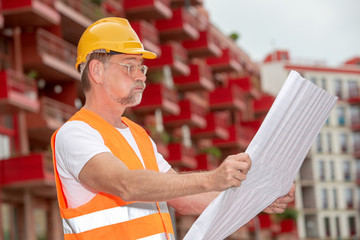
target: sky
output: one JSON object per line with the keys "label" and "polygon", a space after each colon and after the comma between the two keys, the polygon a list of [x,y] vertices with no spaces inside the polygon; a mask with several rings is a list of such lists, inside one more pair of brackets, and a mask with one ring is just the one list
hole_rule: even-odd
{"label": "sky", "polygon": [[288,50],[291,59],[301,61],[319,61],[331,66],[336,66],[341,64],[352,57],[360,56],[360,0],[204,0],[204,7],[209,13],[211,23],[227,35],[233,32],[240,34],[237,44],[250,56],[253,61],[259,62],[264,60],[265,56],[275,49]]}

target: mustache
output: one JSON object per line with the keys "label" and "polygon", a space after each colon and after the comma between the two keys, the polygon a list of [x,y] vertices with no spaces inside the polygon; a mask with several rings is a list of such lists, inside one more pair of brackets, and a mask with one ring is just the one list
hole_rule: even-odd
{"label": "mustache", "polygon": [[144,82],[140,80],[136,80],[135,84],[134,84],[133,88],[142,87],[144,90],[146,87],[146,86],[145,82]]}

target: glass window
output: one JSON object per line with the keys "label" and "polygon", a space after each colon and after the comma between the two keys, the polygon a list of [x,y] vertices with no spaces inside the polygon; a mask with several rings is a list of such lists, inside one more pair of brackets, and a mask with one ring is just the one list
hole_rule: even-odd
{"label": "glass window", "polygon": [[327,188],[326,190],[325,188],[321,190],[322,200],[322,208],[327,209],[328,207],[328,203]]}
{"label": "glass window", "polygon": [[323,152],[322,139],[322,135],[323,134],[319,133],[316,140],[316,151],[319,153]]}
{"label": "glass window", "polygon": [[0,134],[0,160],[2,159],[6,159],[10,157],[11,148],[10,141],[10,137],[6,135],[2,134]]}
{"label": "glass window", "polygon": [[340,220],[339,217],[337,217],[335,218],[336,226],[336,236],[338,237],[342,236],[341,235]]}
{"label": "glass window", "polygon": [[352,209],[354,206],[354,202],[353,198],[354,200],[353,190],[352,188],[348,188],[346,189],[345,190],[346,206],[348,208]]}
{"label": "glass window", "polygon": [[338,208],[338,204],[337,189],[335,188],[333,188],[333,197],[334,205],[334,209],[337,209]]}
{"label": "glass window", "polygon": [[332,137],[331,133],[327,133],[326,135],[327,139],[327,143],[328,151],[330,154],[332,151]]}
{"label": "glass window", "polygon": [[357,81],[355,80],[349,80],[348,83],[348,94],[349,98],[354,98],[359,97],[359,86]]}
{"label": "glass window", "polygon": [[327,85],[326,80],[327,79],[323,78],[321,80],[321,88],[324,88],[322,89],[327,90]]}
{"label": "glass window", "polygon": [[350,236],[356,236],[356,221],[355,217],[351,216],[348,218],[349,228]]}
{"label": "glass window", "polygon": [[348,138],[346,133],[340,133],[339,137],[340,139],[340,148],[341,146],[340,152],[343,153],[347,153],[348,149]]}
{"label": "glass window", "polygon": [[[360,159],[357,159],[356,162],[356,178],[358,182],[360,179]],[[360,202],[360,197],[359,199],[359,204]]]}
{"label": "glass window", "polygon": [[338,106],[337,109],[337,115],[338,125],[343,126],[345,125],[345,107],[343,106]]}
{"label": "glass window", "polygon": [[343,85],[341,80],[340,79],[336,79],[338,80],[335,80],[334,85],[335,95],[339,97],[341,99],[343,99]]}
{"label": "glass window", "polygon": [[322,181],[326,180],[325,179],[325,164],[323,160],[321,160],[318,162],[319,172],[319,179]]}
{"label": "glass window", "polygon": [[329,163],[330,171],[330,177],[333,182],[335,179],[335,164],[333,160],[332,159]]}
{"label": "glass window", "polygon": [[324,219],[325,231],[325,235],[326,237],[330,237],[331,235],[330,225],[330,221],[329,217],[325,217]]}
{"label": "glass window", "polygon": [[360,110],[359,106],[354,105],[353,104],[350,108],[351,123],[352,125],[356,125],[360,124]]}
{"label": "glass window", "polygon": [[351,179],[351,163],[348,161],[344,161],[343,164],[343,176],[345,181],[350,181]]}
{"label": "glass window", "polygon": [[310,80],[313,84],[317,85],[317,81],[315,77],[311,77]]}

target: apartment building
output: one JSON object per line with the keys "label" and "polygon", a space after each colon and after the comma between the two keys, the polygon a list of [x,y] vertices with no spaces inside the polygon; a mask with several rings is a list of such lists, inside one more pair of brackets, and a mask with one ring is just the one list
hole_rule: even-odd
{"label": "apartment building", "polygon": [[300,239],[360,239],[360,157],[359,153],[360,143],[359,125],[360,121],[360,97],[359,93],[360,79],[360,58],[353,58],[336,67],[329,67],[320,62],[312,62],[306,61],[298,62],[291,59],[288,51],[275,51],[267,56],[261,67],[261,77],[263,91],[276,95],[279,91],[290,70],[298,71],[302,76],[331,93],[339,97],[339,101],[330,115],[308,154],[297,178],[296,207],[299,213],[297,224]]}

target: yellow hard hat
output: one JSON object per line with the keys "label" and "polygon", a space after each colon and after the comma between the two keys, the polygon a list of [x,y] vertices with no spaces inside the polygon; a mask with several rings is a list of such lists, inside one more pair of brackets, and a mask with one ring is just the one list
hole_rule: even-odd
{"label": "yellow hard hat", "polygon": [[77,61],[75,67],[77,70],[81,63],[86,62],[86,56],[95,50],[103,49],[108,53],[111,51],[128,54],[141,54],[143,58],[149,59],[153,59],[157,57],[155,53],[145,50],[137,35],[130,25],[127,19],[121,18],[113,17],[109,17],[98,20],[88,27],[82,35],[79,41],[77,49]]}

